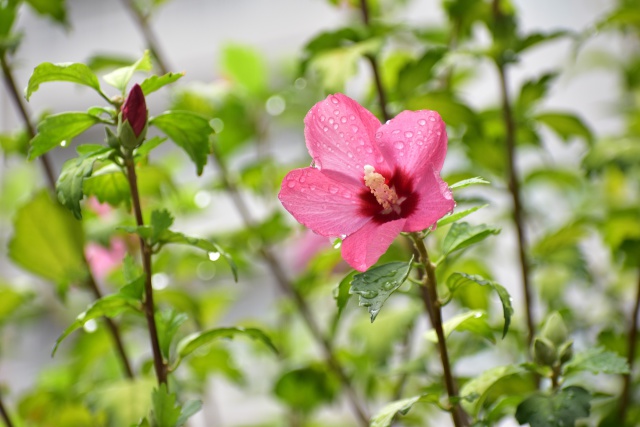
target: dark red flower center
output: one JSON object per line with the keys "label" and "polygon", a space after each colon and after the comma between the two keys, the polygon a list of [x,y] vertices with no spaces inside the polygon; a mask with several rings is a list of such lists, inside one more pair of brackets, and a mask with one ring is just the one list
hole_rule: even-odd
{"label": "dark red flower center", "polygon": [[377,180],[372,183],[371,179],[365,181],[366,188],[359,194],[361,201],[361,211],[364,215],[372,217],[377,223],[383,223],[397,219],[409,217],[415,210],[419,200],[419,195],[414,191],[412,179],[406,173],[400,169],[395,169],[388,179],[384,177],[384,184],[381,183],[378,176],[373,176]]}

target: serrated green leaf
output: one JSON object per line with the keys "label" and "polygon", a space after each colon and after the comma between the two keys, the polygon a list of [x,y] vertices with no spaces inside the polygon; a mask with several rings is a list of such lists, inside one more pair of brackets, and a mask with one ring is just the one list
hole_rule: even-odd
{"label": "serrated green leaf", "polygon": [[176,395],[173,393],[169,393],[165,384],[160,384],[152,393],[152,418],[154,427],[176,427],[178,426],[177,422],[180,417],[181,410],[180,406],[176,404]]}
{"label": "serrated green leaf", "polygon": [[465,411],[475,418],[480,412],[492,388],[502,380],[514,375],[524,374],[528,373],[521,365],[507,365],[490,369],[482,373],[469,381],[462,386],[459,393],[462,398],[461,404]]}
{"label": "serrated green leaf", "polygon": [[574,426],[577,419],[589,416],[591,395],[588,391],[581,387],[577,386],[569,386],[550,396],[541,393],[537,393],[529,397],[520,404],[517,409],[515,415],[516,419],[521,425],[527,423],[532,427],[561,427]]}
{"label": "serrated green leaf", "polygon": [[538,78],[526,81],[522,86],[518,97],[515,104],[516,110],[523,114],[530,109],[535,106],[537,102],[543,98],[547,93],[551,84],[557,78],[557,73],[547,73]]}
{"label": "serrated green leaf", "polygon": [[626,359],[611,351],[607,351],[601,347],[588,349],[575,355],[564,367],[564,375],[568,375],[574,372],[581,371],[587,371],[596,374],[604,373],[605,374],[618,374],[623,375],[629,373],[629,366]]}
{"label": "serrated green leaf", "polygon": [[426,394],[424,395],[420,395],[392,402],[386,405],[382,408],[374,415],[372,417],[370,421],[370,427],[390,427],[392,424],[394,419],[398,414],[402,415],[406,415],[415,403],[423,401],[427,402],[438,403],[438,397],[433,395]]}
{"label": "serrated green leaf", "polygon": [[152,244],[156,243],[161,241],[163,234],[169,231],[169,226],[170,228],[174,221],[173,217],[166,208],[161,210],[156,210],[152,211],[150,220],[150,224],[152,232],[151,236]]}
{"label": "serrated green leaf", "polygon": [[115,70],[108,74],[103,76],[105,82],[119,90],[124,94],[126,88],[133,75],[137,71],[143,71],[147,72],[152,70],[152,64],[149,51],[145,51],[140,59],[130,66],[120,68]]}
{"label": "serrated green leaf", "polygon": [[322,404],[332,402],[335,398],[339,391],[340,386],[338,380],[323,366],[315,365],[311,365],[285,372],[277,381],[274,388],[274,394],[291,408],[304,413],[309,413]]}
{"label": "serrated green leaf", "polygon": [[100,203],[107,203],[114,207],[118,206],[123,203],[127,205],[130,203],[130,188],[126,177],[121,170],[110,171],[108,168],[104,168],[84,179],[82,188],[85,195],[90,196],[95,196]]}
{"label": "serrated green leaf", "polygon": [[359,305],[367,307],[371,317],[371,323],[375,320],[384,303],[394,291],[398,289],[404,282],[410,273],[413,261],[413,256],[409,262],[394,262],[374,267],[363,273],[356,274],[352,279],[350,293],[359,295]]}
{"label": "serrated green leaf", "polygon": [[151,118],[149,123],[155,126],[159,129],[187,153],[190,158],[195,163],[198,175],[202,174],[203,169],[207,162],[208,156],[210,152],[209,139],[210,135],[214,132],[207,119],[197,114],[186,111],[168,111],[158,116]]}
{"label": "serrated green leaf", "polygon": [[[487,321],[487,314],[478,310],[468,312],[460,314],[455,316],[443,324],[444,335],[446,339],[454,331],[468,331],[474,334],[487,339],[494,344],[495,342],[493,331]],[[437,334],[433,328],[425,333],[425,338],[430,341],[436,343],[438,342]]]}
{"label": "serrated green leaf", "polygon": [[443,241],[442,248],[443,255],[447,255],[455,251],[468,247],[485,239],[492,234],[495,235],[499,233],[500,229],[496,227],[491,227],[485,224],[473,226],[465,222],[458,222],[452,224],[448,232]]}
{"label": "serrated green leaf", "polygon": [[467,179],[455,183],[448,187],[453,190],[454,189],[464,188],[472,185],[483,184],[490,184],[490,182],[486,180],[481,177],[475,177]]}
{"label": "serrated green leaf", "polygon": [[514,310],[512,304],[512,299],[506,289],[501,285],[493,281],[484,279],[484,278],[478,275],[470,275],[463,273],[454,272],[447,280],[447,286],[451,294],[454,294],[458,289],[467,284],[474,283],[483,286],[488,286],[495,290],[499,297],[503,308],[504,323],[502,339],[504,338],[508,331]]}
{"label": "serrated green leaf", "polygon": [[95,151],[83,150],[79,150],[79,153],[85,153],[76,158],[68,160],[64,163],[62,170],[56,184],[56,192],[59,202],[72,212],[77,219],[81,219],[82,217],[80,202],[84,196],[83,185],[86,178],[90,176],[93,170],[94,163],[99,160],[107,159],[113,150],[112,148],[93,145],[89,147]]}
{"label": "serrated green leaf", "polygon": [[478,210],[488,206],[488,204],[484,204],[486,205],[477,206],[461,211],[456,212],[444,217],[437,222],[436,228],[444,226],[457,221],[473,213]]}
{"label": "serrated green leaf", "polygon": [[70,283],[84,279],[87,274],[87,269],[84,256],[84,235],[82,224],[73,218],[71,213],[50,197],[45,191],[41,191],[28,202],[18,209],[15,216],[13,229],[14,233],[8,244],[9,256],[16,264],[31,272],[54,282],[60,286],[60,291],[64,292]]}
{"label": "serrated green leaf", "polygon": [[65,141],[68,146],[72,139],[101,121],[98,117],[84,112],[66,112],[47,116],[37,126],[37,133],[31,141],[31,148],[29,152],[29,159],[31,160],[51,150]]}
{"label": "serrated green leaf", "polygon": [[199,348],[221,338],[233,338],[236,336],[246,336],[255,340],[261,341],[275,353],[278,354],[278,350],[268,336],[264,332],[256,328],[228,327],[226,328],[217,328],[191,334],[180,341],[177,346],[177,352],[180,358],[186,357]]}
{"label": "serrated green leaf", "polygon": [[152,138],[145,140],[141,146],[137,148],[135,152],[136,156],[140,156],[144,157],[148,156],[151,151],[168,139],[162,137],[156,136],[152,137]]}
{"label": "serrated green leaf", "polygon": [[32,94],[37,91],[42,83],[51,82],[62,82],[62,81],[75,83],[93,88],[101,96],[106,99],[109,99],[102,91],[97,77],[89,67],[82,63],[63,63],[55,64],[46,62],[38,65],[34,70],[29,80],[25,94],[26,99],[29,100]]}
{"label": "serrated green leaf", "polygon": [[125,56],[106,54],[98,54],[90,56],[86,61],[86,64],[91,70],[95,72],[108,69],[112,69],[126,67],[135,62],[135,58]]}
{"label": "serrated green leaf", "polygon": [[580,118],[572,114],[560,112],[549,112],[536,115],[535,119],[539,122],[547,126],[566,142],[572,138],[581,138],[590,145],[593,141],[593,136],[590,129],[587,126]]}
{"label": "serrated green leaf", "polygon": [[235,44],[230,44],[223,47],[221,62],[223,73],[229,78],[244,87],[250,93],[254,95],[258,95],[266,91],[267,87],[267,72],[264,59],[256,49],[252,47]]}
{"label": "serrated green leaf", "polygon": [[178,73],[170,73],[172,72],[160,76],[154,75],[149,77],[143,81],[140,85],[143,93],[147,96],[152,93],[167,85],[172,83],[178,80],[184,76],[184,72]]}
{"label": "serrated green leaf", "polygon": [[64,331],[56,341],[55,345],[52,351],[52,356],[54,356],[61,342],[73,332],[78,329],[84,326],[87,321],[98,318],[103,316],[112,318],[126,311],[134,311],[138,312],[142,309],[139,301],[121,293],[108,295],[97,300],[89,306],[89,308],[78,316],[74,322]]}

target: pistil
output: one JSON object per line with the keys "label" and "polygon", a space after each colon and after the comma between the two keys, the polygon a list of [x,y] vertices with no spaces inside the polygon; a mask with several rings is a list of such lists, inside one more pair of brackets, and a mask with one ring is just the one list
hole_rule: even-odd
{"label": "pistil", "polygon": [[364,165],[364,183],[375,197],[377,201],[383,208],[382,214],[387,214],[393,211],[399,214],[400,212],[400,205],[404,200],[405,198],[399,199],[394,187],[389,187],[384,176],[375,171],[374,167],[370,165]]}

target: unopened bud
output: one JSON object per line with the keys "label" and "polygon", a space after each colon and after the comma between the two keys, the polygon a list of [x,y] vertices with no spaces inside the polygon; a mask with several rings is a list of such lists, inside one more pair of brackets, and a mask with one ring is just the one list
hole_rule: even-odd
{"label": "unopened bud", "polygon": [[566,342],[559,348],[559,353],[560,363],[564,364],[573,358],[573,341],[571,340]]}
{"label": "unopened bud", "polygon": [[553,312],[548,318],[540,334],[543,337],[549,340],[553,343],[558,347],[565,343],[569,337],[568,331],[566,326],[561,315],[557,312]]}
{"label": "unopened bud", "polygon": [[146,125],[147,121],[147,111],[145,97],[139,84],[135,84],[132,88],[122,108],[122,118],[123,122],[129,122],[136,137],[139,137]]}
{"label": "unopened bud", "polygon": [[534,359],[537,363],[548,366],[553,366],[557,359],[556,349],[553,343],[545,338],[541,337],[535,337],[533,344],[533,353]]}

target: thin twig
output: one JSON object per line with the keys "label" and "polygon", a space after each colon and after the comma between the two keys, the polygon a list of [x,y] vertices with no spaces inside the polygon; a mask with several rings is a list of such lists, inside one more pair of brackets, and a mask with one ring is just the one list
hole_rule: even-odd
{"label": "thin twig", "polygon": [[415,233],[411,233],[410,237],[414,244],[416,249],[419,254],[419,260],[427,274],[423,276],[423,282],[421,287],[425,308],[431,320],[432,326],[435,330],[438,342],[438,347],[442,365],[445,385],[450,402],[450,411],[453,423],[457,427],[464,427],[468,426],[468,421],[466,413],[464,412],[458,402],[459,397],[456,383],[452,373],[443,327],[442,314],[440,305],[438,301],[437,284],[435,273],[435,266],[429,259],[427,250],[422,237]]}
{"label": "thin twig", "polygon": [[[23,99],[18,90],[11,68],[7,62],[6,55],[3,53],[0,57],[1,66],[3,71],[3,74],[8,91],[22,119],[27,131],[29,138],[32,139],[35,135],[35,129],[32,123],[26,106],[23,101]],[[55,194],[56,180],[52,165],[47,153],[45,153],[39,157],[41,163],[43,167],[47,184],[52,192]]]}
{"label": "thin twig", "polygon": [[629,373],[623,376],[623,388],[620,400],[619,418],[620,426],[624,424],[626,416],[631,400],[631,390],[634,365],[636,354],[636,350],[638,335],[638,317],[640,314],[640,273],[639,271],[636,293],[636,298],[633,310],[631,314],[629,330],[627,341],[628,348],[627,351],[627,359],[629,367]]}
{"label": "thin twig", "polygon": [[[372,71],[378,97],[381,112],[384,122],[388,121],[391,117],[388,111],[387,100],[386,93],[383,86],[380,72],[376,56],[369,54],[371,55],[365,55],[371,66]],[[360,0],[360,8],[364,24],[368,27],[370,26],[370,16],[367,3],[367,0]]]}
{"label": "thin twig", "polygon": [[0,395],[0,415],[2,419],[6,425],[6,427],[14,427],[15,425],[12,421],[10,416],[7,410],[6,409],[2,399]]}
{"label": "thin twig", "polygon": [[[291,282],[287,276],[280,262],[266,245],[262,245],[259,251],[282,291],[291,298],[314,338],[321,347],[325,358],[330,368],[338,377],[347,393],[348,398],[360,424],[364,426],[369,426],[369,417],[349,379],[335,355],[332,344],[324,335],[312,314],[306,301]],[[228,170],[216,147],[212,148],[212,156],[220,171],[223,185],[229,194],[245,225],[250,230],[256,230],[257,226],[235,183],[230,179]]]}
{"label": "thin twig", "polygon": [[[139,236],[144,273],[145,273],[144,295],[143,307],[148,326],[153,356],[154,366],[158,383],[167,385],[167,376],[168,370],[160,349],[157,327],[155,319],[155,309],[152,284],[151,280],[152,276],[152,265],[151,260],[152,250],[142,236]],[[140,227],[144,225],[138,188],[134,160],[132,156],[128,154],[124,158],[125,163],[137,227]]]}
{"label": "thin twig", "polygon": [[[21,116],[29,138],[32,139],[35,135],[35,128],[31,121],[30,115],[17,88],[12,70],[4,54],[0,56],[0,60],[6,85],[16,108]],[[105,317],[109,329],[125,373],[127,377],[133,378],[133,374],[129,360],[126,354],[122,340],[117,326],[113,320]],[[56,180],[50,160],[47,152],[39,157],[45,172],[46,181],[50,191],[55,198],[56,192]],[[92,291],[97,300],[103,297],[89,268],[88,269],[88,276],[86,280],[86,284]],[[86,259],[84,261],[88,267]]]}
{"label": "thin twig", "polygon": [[135,20],[139,28],[143,35],[146,44],[151,54],[155,59],[158,67],[162,74],[167,74],[170,68],[167,63],[160,49],[156,36],[149,23],[148,15],[146,15],[135,5],[133,0],[122,0],[124,5]]}
{"label": "thin twig", "polygon": [[518,246],[518,251],[521,268],[522,282],[522,290],[524,298],[526,320],[528,332],[527,337],[527,344],[531,346],[535,332],[535,325],[532,312],[533,308],[532,294],[530,280],[530,267],[526,252],[525,220],[525,216],[521,199],[521,192],[516,161],[515,146],[515,141],[516,129],[509,97],[505,68],[503,64],[499,63],[497,65],[499,74],[501,91],[503,115],[506,131],[507,161],[508,187],[511,195],[513,206],[513,218],[516,230]]}

